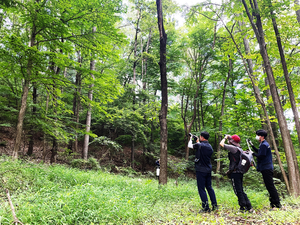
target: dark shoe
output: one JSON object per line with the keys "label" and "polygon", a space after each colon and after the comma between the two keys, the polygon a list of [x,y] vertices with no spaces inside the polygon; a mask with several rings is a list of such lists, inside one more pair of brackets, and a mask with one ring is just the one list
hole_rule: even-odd
{"label": "dark shoe", "polygon": [[244,207],[240,207],[239,211],[242,212],[246,212],[247,211]]}
{"label": "dark shoe", "polygon": [[280,208],[272,207],[274,208],[270,208],[269,211],[278,211],[279,209]]}
{"label": "dark shoe", "polygon": [[213,205],[212,207],[212,211],[216,211],[215,210],[217,211],[218,210],[218,206],[217,205]]}
{"label": "dark shoe", "polygon": [[255,213],[255,210],[252,208],[245,210],[250,213]]}
{"label": "dark shoe", "polygon": [[280,203],[274,204],[271,203],[270,206],[273,210],[273,208],[278,208],[278,209],[282,208],[282,205]]}
{"label": "dark shoe", "polygon": [[198,212],[201,213],[210,213],[211,211],[209,208],[207,209],[202,209]]}

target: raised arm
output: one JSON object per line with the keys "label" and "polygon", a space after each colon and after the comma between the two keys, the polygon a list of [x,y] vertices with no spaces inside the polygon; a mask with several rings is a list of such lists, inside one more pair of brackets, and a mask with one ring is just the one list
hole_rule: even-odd
{"label": "raised arm", "polygon": [[226,136],[221,140],[220,145],[222,147],[224,147],[226,139],[228,138],[228,135],[224,135]]}

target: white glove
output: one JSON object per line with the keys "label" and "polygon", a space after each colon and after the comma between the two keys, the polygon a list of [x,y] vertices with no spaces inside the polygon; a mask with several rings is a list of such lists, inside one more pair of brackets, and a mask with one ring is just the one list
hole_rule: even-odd
{"label": "white glove", "polygon": [[192,138],[193,137],[191,137],[188,143],[188,148],[189,148],[193,149]]}

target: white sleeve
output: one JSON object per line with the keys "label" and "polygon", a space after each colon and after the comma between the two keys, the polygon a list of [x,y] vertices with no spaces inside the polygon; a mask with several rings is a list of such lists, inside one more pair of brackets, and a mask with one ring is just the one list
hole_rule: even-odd
{"label": "white sleeve", "polygon": [[191,137],[188,143],[188,148],[194,149],[193,148],[192,139]]}

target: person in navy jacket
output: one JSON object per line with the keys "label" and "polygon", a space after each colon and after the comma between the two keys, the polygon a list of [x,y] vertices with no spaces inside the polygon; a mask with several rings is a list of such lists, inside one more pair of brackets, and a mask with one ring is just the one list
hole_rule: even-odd
{"label": "person in navy jacket", "polygon": [[264,182],[267,190],[268,190],[270,197],[269,196],[270,204],[271,208],[281,208],[281,205],[278,193],[273,181],[273,169],[274,169],[273,165],[271,149],[269,143],[264,139],[268,136],[266,131],[261,129],[256,131],[256,138],[260,143],[258,150],[253,144],[250,140],[249,143],[255,152],[253,155],[257,157],[257,171],[261,172],[263,177]]}
{"label": "person in navy jacket", "polygon": [[193,146],[192,141],[192,136],[187,147],[195,149],[195,167],[197,180],[198,192],[202,202],[202,210],[200,210],[200,213],[206,212],[210,212],[211,210],[209,206],[208,199],[205,189],[206,189],[210,198],[212,206],[212,210],[217,210],[218,208],[215,193],[212,187],[211,182],[211,170],[212,172],[211,158],[213,151],[212,146],[208,143],[209,133],[205,131],[200,134],[200,143],[197,137],[196,142]]}

